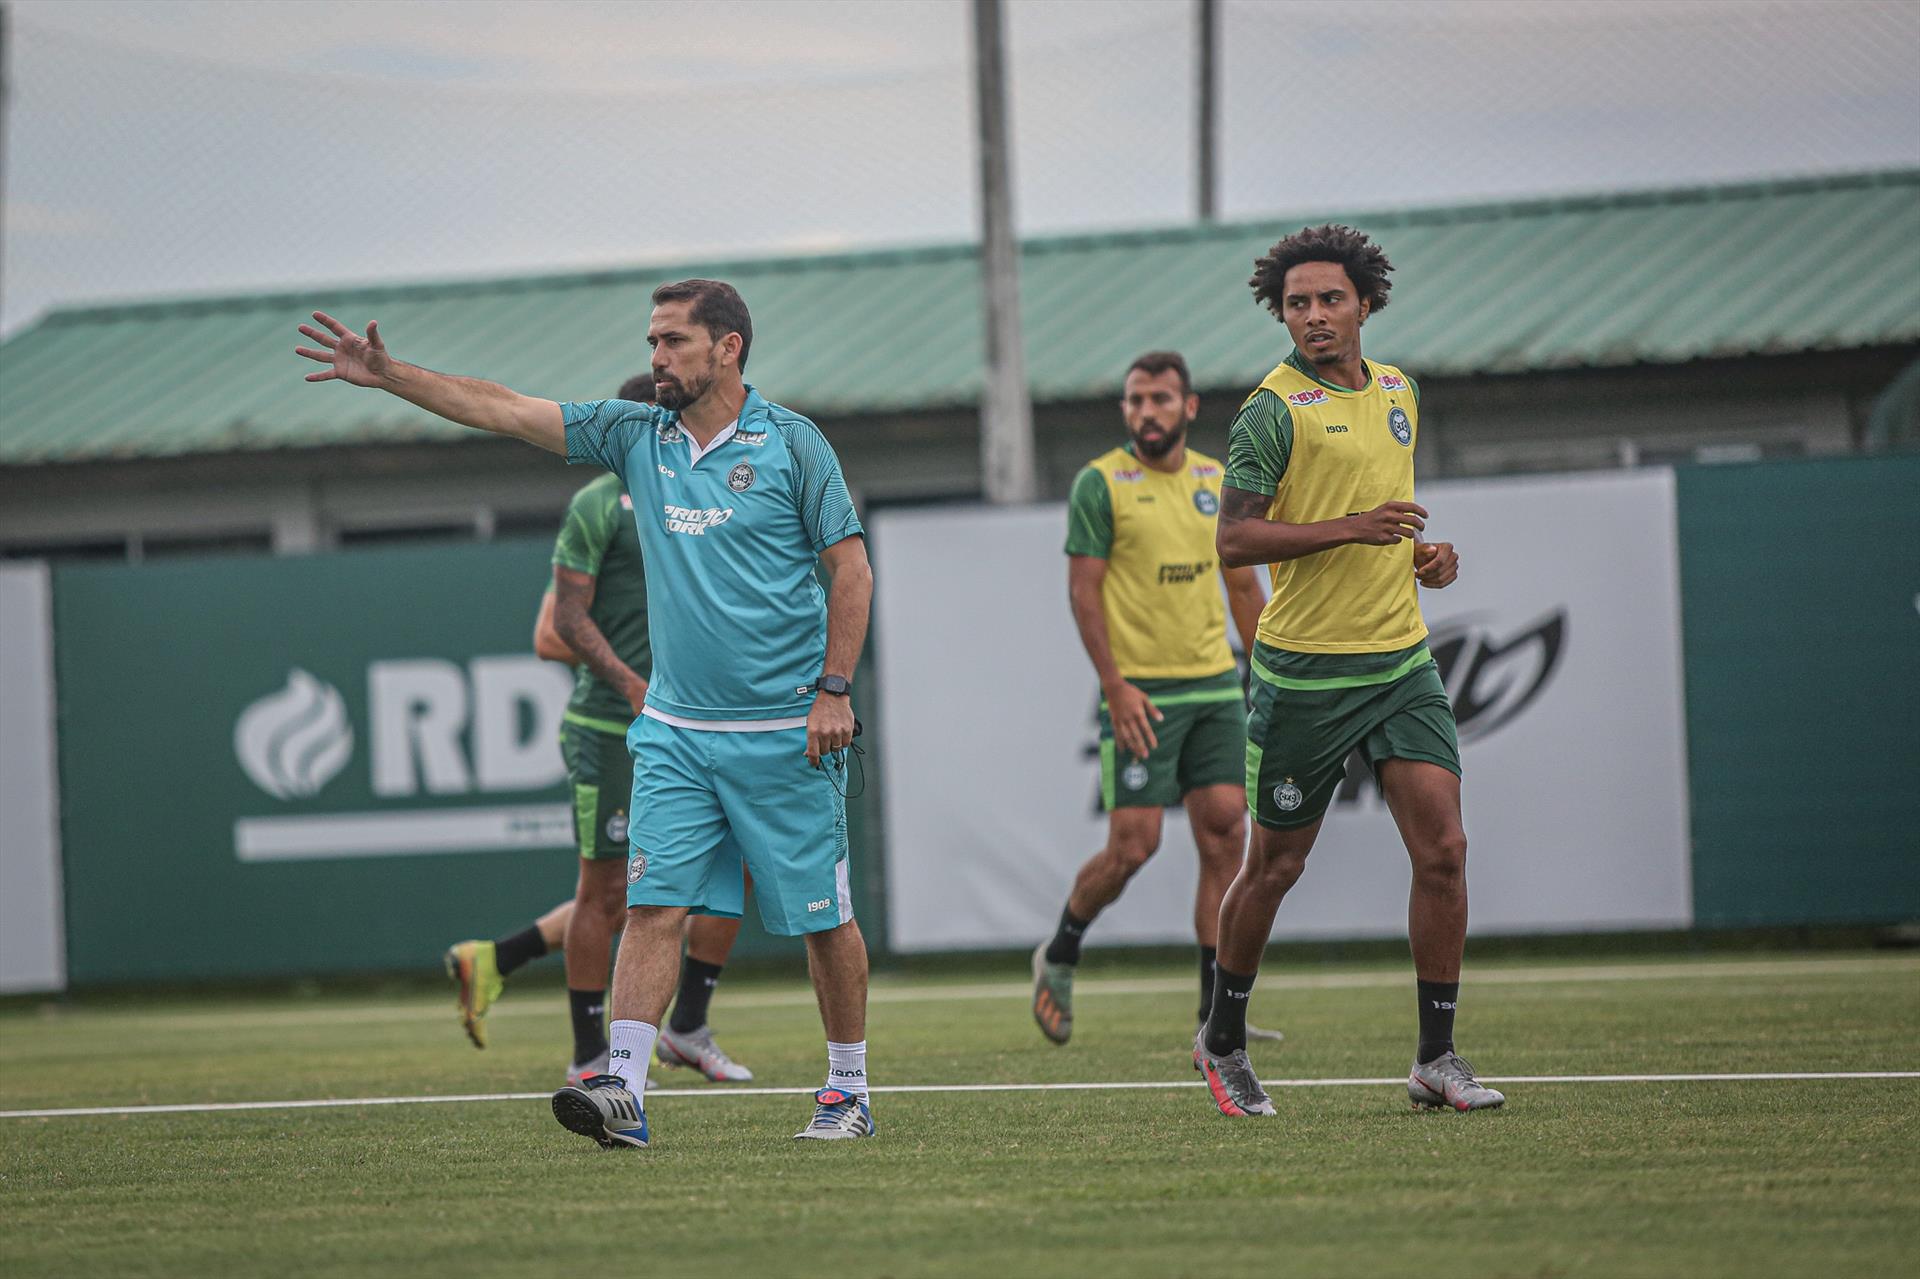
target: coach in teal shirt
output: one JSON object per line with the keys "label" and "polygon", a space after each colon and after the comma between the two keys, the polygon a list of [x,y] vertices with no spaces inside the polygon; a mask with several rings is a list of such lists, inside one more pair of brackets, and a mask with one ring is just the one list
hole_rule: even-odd
{"label": "coach in teal shirt", "polygon": [[[739,915],[747,871],[769,932],[804,936],[828,1042],[828,1071],[801,1139],[859,1139],[873,1135],[865,1057],[866,949],[852,911],[845,809],[845,754],[854,733],[850,681],[867,633],[872,581],[861,530],[832,448],[807,418],[765,400],[741,378],[753,338],[746,304],[729,284],[691,279],[655,289],[647,335],[658,406],[614,400],[564,404],[522,395],[496,383],[436,373],[392,359],[372,322],[363,337],[321,312],[299,331],[316,345],[295,352],[327,367],[308,377],[382,389],[458,423],[520,438],[617,473],[631,495],[646,566],[654,668],[643,711],[627,735],[635,763],[628,872],[628,915],[613,982],[609,1073],[556,1092],[552,1110],[562,1125],[609,1148],[645,1147],[650,1136],[643,1104],[647,1067],[678,971],[681,927],[688,912]],[[824,598],[815,567],[831,578]]]}
{"label": "coach in teal shirt", "polygon": [[618,475],[631,495],[651,584],[648,622],[654,645],[655,672],[646,709],[688,719],[723,721],[804,718],[825,656],[827,606],[815,570],[821,551],[862,531],[833,450],[815,424],[799,414],[768,402],[750,384],[737,423],[722,429],[703,450],[680,425],[679,411],[617,400],[562,404],[568,461],[597,463]]}

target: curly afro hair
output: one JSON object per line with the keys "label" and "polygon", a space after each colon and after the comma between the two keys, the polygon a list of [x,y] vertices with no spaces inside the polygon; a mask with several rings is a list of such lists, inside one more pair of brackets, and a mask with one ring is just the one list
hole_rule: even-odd
{"label": "curly afro hair", "polygon": [[1316,227],[1306,227],[1278,242],[1267,254],[1255,261],[1255,271],[1249,282],[1255,298],[1283,321],[1284,281],[1290,268],[1308,262],[1331,262],[1342,266],[1372,313],[1386,308],[1393,283],[1388,277],[1393,268],[1382,249],[1364,233],[1347,225],[1328,224]]}

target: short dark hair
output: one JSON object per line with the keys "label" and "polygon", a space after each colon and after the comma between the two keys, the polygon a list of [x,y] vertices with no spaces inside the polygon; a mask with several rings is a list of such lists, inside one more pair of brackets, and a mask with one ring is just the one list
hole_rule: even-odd
{"label": "short dark hair", "polygon": [[1192,393],[1193,385],[1188,366],[1183,356],[1179,352],[1168,350],[1154,350],[1140,355],[1128,366],[1127,375],[1137,370],[1154,376],[1170,371],[1178,373],[1183,395]]}
{"label": "short dark hair", "polygon": [[1249,282],[1257,302],[1263,303],[1275,316],[1284,320],[1284,289],[1286,274],[1295,266],[1308,262],[1330,262],[1341,266],[1373,313],[1387,307],[1392,283],[1387,277],[1393,268],[1382,249],[1364,233],[1347,225],[1328,224],[1316,227],[1306,227],[1278,242],[1265,256],[1256,259],[1254,273]]}
{"label": "short dark hair", "polygon": [[744,372],[752,339],[752,326],[748,308],[736,289],[725,282],[706,279],[689,279],[660,285],[653,292],[650,299],[655,307],[668,302],[691,302],[690,319],[707,330],[711,338],[717,342],[730,333],[737,333],[743,338],[737,365]]}
{"label": "short dark hair", "polygon": [[615,398],[624,401],[639,403],[653,403],[655,399],[654,381],[650,374],[638,374],[626,380],[620,387]]}

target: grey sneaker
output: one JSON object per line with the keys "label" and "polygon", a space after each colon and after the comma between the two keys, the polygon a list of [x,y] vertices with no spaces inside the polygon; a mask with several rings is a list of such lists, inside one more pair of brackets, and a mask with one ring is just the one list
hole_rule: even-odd
{"label": "grey sneaker", "polygon": [[597,1075],[554,1092],[551,1105],[556,1119],[571,1132],[592,1138],[604,1149],[648,1146],[648,1127],[645,1114],[634,1095],[616,1075]]}
{"label": "grey sneaker", "polygon": [[1056,1044],[1066,1044],[1071,1036],[1073,1020],[1072,1007],[1074,965],[1051,963],[1046,960],[1047,942],[1042,942],[1032,953],[1032,967],[1034,982],[1032,1013],[1044,1036]]}
{"label": "grey sneaker", "polygon": [[690,1067],[697,1070],[710,1081],[718,1083],[752,1081],[753,1075],[749,1069],[733,1061],[714,1041],[711,1027],[705,1025],[684,1034],[675,1032],[669,1027],[662,1027],[656,1040],[656,1058],[669,1067]]}
{"label": "grey sneaker", "polygon": [[1223,1056],[1214,1056],[1205,1045],[1204,1028],[1195,1037],[1193,1047],[1194,1068],[1203,1075],[1215,1103],[1222,1114],[1231,1117],[1271,1116],[1277,1113],[1269,1096],[1261,1086],[1244,1048]]}
{"label": "grey sneaker", "polygon": [[1479,1083],[1469,1062],[1450,1051],[1431,1061],[1413,1065],[1408,1082],[1408,1093],[1414,1106],[1429,1108],[1450,1108],[1462,1112],[1500,1107],[1506,1101],[1503,1094]]}
{"label": "grey sneaker", "polygon": [[603,1050],[595,1057],[585,1062],[573,1063],[567,1068],[566,1077],[568,1085],[582,1085],[590,1078],[609,1073],[610,1054],[608,1050]]}
{"label": "grey sneaker", "polygon": [[830,1087],[824,1087],[815,1093],[816,1108],[810,1123],[795,1135],[795,1139],[839,1140],[873,1136],[875,1128],[868,1105],[857,1095]]}

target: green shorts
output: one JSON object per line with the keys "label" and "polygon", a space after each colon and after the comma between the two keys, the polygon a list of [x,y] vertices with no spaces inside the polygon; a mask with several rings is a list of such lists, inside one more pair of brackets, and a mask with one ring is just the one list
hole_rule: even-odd
{"label": "green shorts", "polygon": [[1399,758],[1429,762],[1461,774],[1454,711],[1425,642],[1395,653],[1330,655],[1291,653],[1260,643],[1255,648],[1244,774],[1249,809],[1263,826],[1281,829],[1305,827],[1322,818],[1344,778],[1347,756],[1357,749],[1376,774],[1381,760]]}
{"label": "green shorts", "polygon": [[561,745],[573,806],[576,848],[582,859],[626,859],[629,851],[629,808],[632,790],[633,767],[622,726],[611,732],[588,726],[569,718],[562,723]]}
{"label": "green shorts", "polygon": [[1245,700],[1235,671],[1216,676],[1180,680],[1166,679],[1129,681],[1148,695],[1165,719],[1152,725],[1158,745],[1144,761],[1117,748],[1105,700],[1100,705],[1101,804],[1106,811],[1126,807],[1163,807],[1177,803],[1191,790],[1207,785],[1240,783],[1244,773],[1245,731]]}

